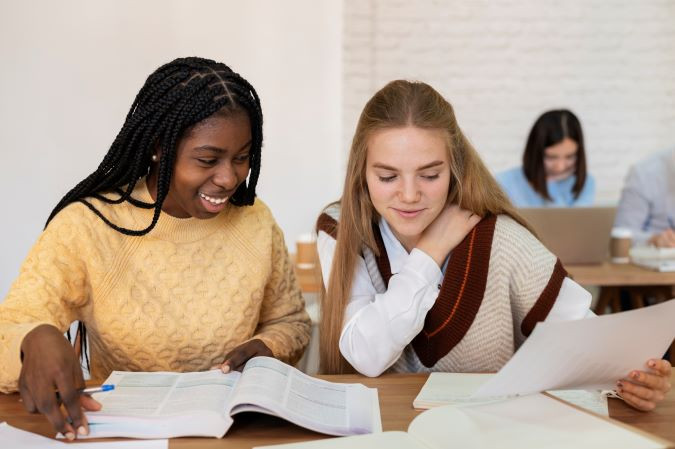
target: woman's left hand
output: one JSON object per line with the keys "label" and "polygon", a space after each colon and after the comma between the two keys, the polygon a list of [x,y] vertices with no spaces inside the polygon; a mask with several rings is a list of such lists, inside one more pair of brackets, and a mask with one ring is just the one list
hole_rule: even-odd
{"label": "woman's left hand", "polygon": [[671,379],[671,365],[669,361],[658,359],[651,359],[646,363],[650,371],[633,371],[624,379],[617,381],[617,391],[624,400],[626,402],[638,410],[647,411],[653,410],[656,406],[658,402],[662,401],[671,388],[670,377]]}
{"label": "woman's left hand", "polygon": [[253,339],[242,344],[236,347],[225,356],[225,360],[221,364],[213,366],[211,369],[219,369],[223,371],[223,373],[228,373],[231,371],[241,371],[246,363],[249,359],[258,356],[265,356],[272,357],[274,356],[271,350],[259,339]]}

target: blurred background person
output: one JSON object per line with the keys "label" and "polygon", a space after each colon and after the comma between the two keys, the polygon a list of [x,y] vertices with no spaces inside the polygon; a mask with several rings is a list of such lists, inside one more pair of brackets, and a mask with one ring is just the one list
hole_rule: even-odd
{"label": "blurred background person", "polygon": [[570,110],[548,110],[537,119],[530,132],[524,152],[522,165],[500,173],[495,177],[516,207],[557,207],[588,206],[593,204],[595,193],[595,180],[587,173],[583,134],[579,120]]}
{"label": "blurred background person", "polygon": [[632,166],[626,178],[617,210],[615,222],[615,227],[629,228],[632,232],[633,245],[653,245],[659,247],[675,247],[675,149],[654,154]]}

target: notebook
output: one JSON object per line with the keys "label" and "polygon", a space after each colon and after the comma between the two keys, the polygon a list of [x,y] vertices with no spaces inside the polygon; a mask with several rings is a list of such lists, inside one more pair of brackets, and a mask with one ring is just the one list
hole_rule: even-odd
{"label": "notebook", "polygon": [[[417,409],[427,409],[447,405],[458,405],[462,404],[494,402],[493,400],[488,400],[472,397],[478,388],[495,375],[490,373],[454,373],[436,372],[430,374],[427,380],[413,402],[413,407]],[[546,392],[564,401],[602,416],[609,416],[607,396],[611,393],[599,390],[554,390]]]}
{"label": "notebook", "polygon": [[544,245],[561,260],[564,265],[580,265],[599,264],[609,259],[609,243],[611,230],[613,226],[616,207],[575,207],[573,208],[522,208],[517,210],[521,215],[533,228]]}
{"label": "notebook", "polygon": [[662,272],[671,272],[675,271],[675,248],[658,248],[650,246],[648,247],[635,247],[630,249],[630,259],[633,264],[657,271]]}

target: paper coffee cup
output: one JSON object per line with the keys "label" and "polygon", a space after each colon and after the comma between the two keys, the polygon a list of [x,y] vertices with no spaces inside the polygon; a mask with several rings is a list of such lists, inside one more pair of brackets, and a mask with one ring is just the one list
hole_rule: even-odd
{"label": "paper coffee cup", "polygon": [[295,262],[298,269],[311,269],[315,267],[318,255],[317,256],[316,242],[313,235],[309,233],[305,234],[301,234],[296,240],[296,257]]}
{"label": "paper coffee cup", "polygon": [[611,230],[610,247],[610,255],[612,263],[620,264],[629,263],[629,253],[632,243],[632,234],[631,230],[627,228],[616,227]]}

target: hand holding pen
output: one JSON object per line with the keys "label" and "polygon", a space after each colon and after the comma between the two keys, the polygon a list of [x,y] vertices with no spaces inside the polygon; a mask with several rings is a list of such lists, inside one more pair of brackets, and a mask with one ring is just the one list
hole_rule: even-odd
{"label": "hand holding pen", "polygon": [[61,433],[69,440],[74,440],[77,435],[85,436],[90,432],[84,410],[96,411],[101,409],[101,405],[87,393],[79,360],[73,348],[59,329],[51,325],[43,324],[30,331],[24,338],[21,344],[22,367],[19,379],[19,392],[25,408],[32,413],[42,413],[50,422],[56,431]]}
{"label": "hand holding pen", "polygon": [[[90,396],[93,394],[114,390],[115,386],[111,384],[104,384],[99,386],[95,387],[84,388],[78,389],[79,393],[85,395]],[[58,391],[56,391],[56,396],[60,401],[60,395]]]}

